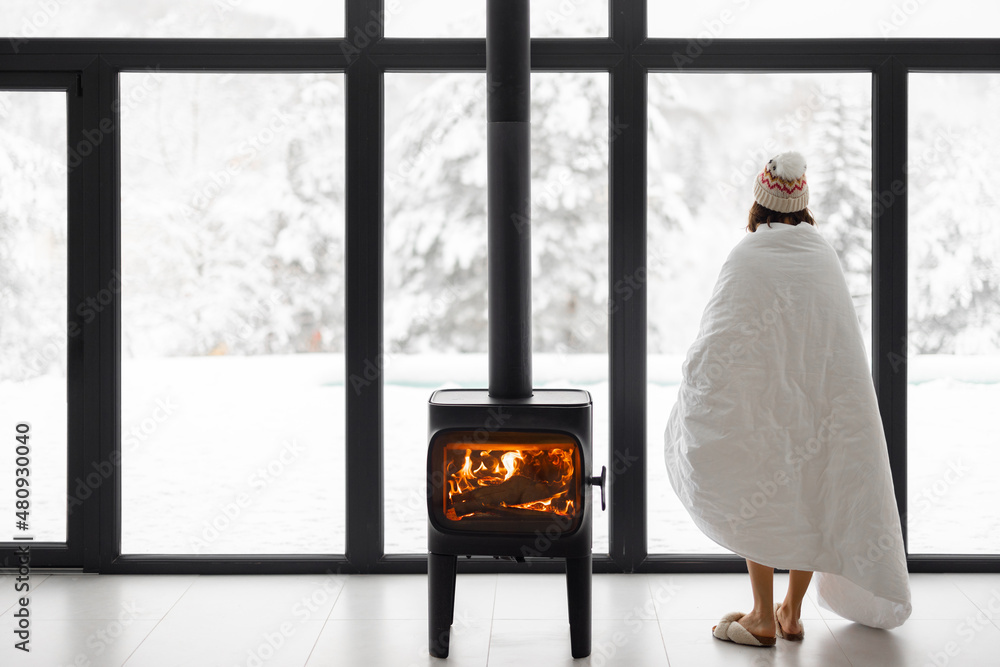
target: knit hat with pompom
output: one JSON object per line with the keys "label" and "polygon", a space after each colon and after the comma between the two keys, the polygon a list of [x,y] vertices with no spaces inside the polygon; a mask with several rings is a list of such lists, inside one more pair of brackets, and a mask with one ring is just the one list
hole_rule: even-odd
{"label": "knit hat with pompom", "polygon": [[754,185],[754,198],[757,203],[776,212],[787,213],[795,212],[805,209],[808,203],[809,191],[805,176],[806,164],[805,158],[798,152],[790,151],[774,156],[765,166],[761,173],[756,177]]}

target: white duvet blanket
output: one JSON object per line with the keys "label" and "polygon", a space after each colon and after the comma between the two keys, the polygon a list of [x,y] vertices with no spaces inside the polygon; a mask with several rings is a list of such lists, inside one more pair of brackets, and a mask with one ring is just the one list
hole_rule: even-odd
{"label": "white duvet blanket", "polygon": [[901,625],[911,614],[909,583],[885,440],[858,319],[836,253],[817,228],[804,223],[794,226],[776,223],[747,234],[730,253],[702,317],[698,335],[683,363],[681,386],[665,432],[665,460],[671,484],[698,527],[715,542],[746,558],[778,568],[810,570],[820,604],[843,617],[872,627],[891,628]]}

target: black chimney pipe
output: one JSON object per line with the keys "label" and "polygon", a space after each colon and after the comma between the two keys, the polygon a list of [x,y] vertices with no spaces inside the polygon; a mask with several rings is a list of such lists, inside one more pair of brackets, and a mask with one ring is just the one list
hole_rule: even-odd
{"label": "black chimney pipe", "polygon": [[490,397],[510,399],[529,398],[532,394],[531,344],[530,162],[530,57],[529,0],[488,0],[486,48],[487,62],[488,253],[489,393]]}

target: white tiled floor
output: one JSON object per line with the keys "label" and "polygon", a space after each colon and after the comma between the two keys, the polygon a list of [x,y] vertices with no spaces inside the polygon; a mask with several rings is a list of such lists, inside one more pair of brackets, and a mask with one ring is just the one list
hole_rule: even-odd
{"label": "white tiled floor", "polygon": [[[571,660],[564,577],[557,575],[459,575],[451,655],[447,661],[430,658],[426,650],[426,576],[118,576],[34,574],[31,604],[31,654],[13,649],[14,604],[13,577],[0,575],[1,638],[0,665],[35,665],[47,667],[152,667],[377,666],[407,667],[419,665],[549,667],[561,665],[707,667],[721,666],[866,667],[990,667],[1000,665],[1000,575],[911,575],[914,609],[911,620],[893,631],[874,630],[842,619],[816,605],[811,592],[802,613],[807,636],[803,643],[778,642],[777,649],[754,649],[714,640],[709,629],[724,612],[749,609],[751,598],[747,575],[594,575],[593,652],[589,659]],[[782,593],[788,575],[776,575],[776,592]]]}

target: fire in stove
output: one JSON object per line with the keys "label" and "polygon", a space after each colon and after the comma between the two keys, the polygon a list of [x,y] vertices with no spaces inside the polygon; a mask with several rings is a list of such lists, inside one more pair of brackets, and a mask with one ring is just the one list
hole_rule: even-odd
{"label": "fire in stove", "polygon": [[[499,431],[487,443],[477,442],[476,433],[468,431],[452,431],[439,437],[445,491],[442,495],[442,518],[457,529],[481,529],[488,523],[518,520],[515,530],[522,533],[526,528],[525,521],[548,525],[553,514],[573,520],[581,506],[581,480],[583,473],[578,444],[566,434]],[[502,525],[493,528],[502,530]]]}

